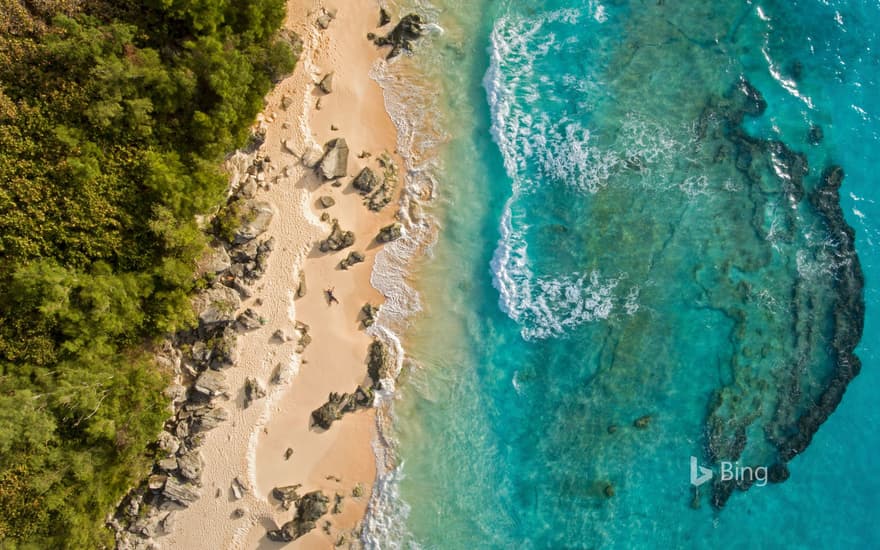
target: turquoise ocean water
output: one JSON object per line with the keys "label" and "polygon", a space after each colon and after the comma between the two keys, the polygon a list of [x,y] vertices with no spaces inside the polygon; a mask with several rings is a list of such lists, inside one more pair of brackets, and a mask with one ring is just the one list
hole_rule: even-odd
{"label": "turquoise ocean water", "polygon": [[[382,548],[880,548],[880,481],[874,467],[880,444],[875,389],[880,383],[880,360],[876,347],[880,309],[880,210],[876,161],[880,156],[880,3],[854,0],[681,2],[676,0],[624,1],[437,0],[417,8],[438,27],[408,62],[437,85],[429,105],[446,137],[425,166],[436,184],[434,215],[440,235],[413,273],[422,307],[403,336],[409,359],[399,382],[392,431],[400,467],[384,487],[386,495],[366,538]],[[695,490],[689,482],[690,456],[717,471],[723,461],[769,468],[776,482],[765,486],[710,482]]]}

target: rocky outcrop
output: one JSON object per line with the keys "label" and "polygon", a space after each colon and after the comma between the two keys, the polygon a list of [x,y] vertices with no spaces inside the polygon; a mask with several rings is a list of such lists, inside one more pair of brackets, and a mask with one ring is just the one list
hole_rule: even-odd
{"label": "rocky outcrop", "polygon": [[393,378],[394,366],[386,344],[376,338],[370,345],[368,355],[368,374],[373,382],[373,388],[379,388],[382,379],[386,379]]}
{"label": "rocky outcrop", "polygon": [[364,254],[360,252],[356,251],[351,251],[347,257],[340,261],[339,265],[339,269],[346,270],[355,265],[364,262],[366,258]]}
{"label": "rocky outcrop", "polygon": [[307,293],[307,285],[306,276],[304,270],[300,269],[298,277],[298,283],[295,295],[297,299],[298,298],[303,298]]}
{"label": "rocky outcrop", "polygon": [[204,325],[214,325],[231,322],[234,318],[235,313],[241,305],[241,300],[238,293],[232,289],[222,285],[216,284],[195,299],[195,306],[199,312],[199,321]]}
{"label": "rocky outcrop", "polygon": [[270,203],[262,201],[248,203],[242,216],[243,224],[234,232],[233,244],[238,245],[245,243],[256,238],[267,230],[273,218],[273,209]]}
{"label": "rocky outcrop", "polygon": [[166,481],[164,485],[163,495],[167,498],[185,506],[194,503],[199,497],[199,492],[196,487],[188,483],[180,482],[171,476]]}
{"label": "rocky outcrop", "polygon": [[392,59],[404,51],[412,51],[413,42],[422,36],[424,31],[423,27],[424,23],[420,15],[416,14],[410,14],[403,17],[399,23],[386,35],[382,37],[368,36],[374,43],[378,47],[390,46],[391,50],[387,56],[387,59]]}
{"label": "rocky outcrop", "polygon": [[257,311],[251,308],[247,308],[244,312],[237,317],[234,325],[236,330],[243,332],[252,331],[258,329],[263,325],[264,321]]}
{"label": "rocky outcrop", "polygon": [[380,229],[376,239],[380,243],[387,243],[399,239],[403,234],[403,228],[402,224],[396,222]]}
{"label": "rocky outcrop", "polygon": [[292,504],[296,503],[301,498],[297,491],[301,486],[301,484],[295,484],[295,485],[276,487],[272,489],[272,496],[276,499],[280,501],[282,508],[286,510],[290,508]]}
{"label": "rocky outcrop", "polygon": [[193,390],[200,393],[208,399],[225,394],[229,389],[225,379],[225,375],[219,371],[210,369],[202,372],[196,380],[193,386]]}
{"label": "rocky outcrop", "polygon": [[266,389],[261,382],[254,377],[247,377],[245,382],[244,391],[245,396],[244,406],[249,407],[252,402],[261,399],[267,395]]}
{"label": "rocky outcrop", "polygon": [[304,166],[311,169],[316,168],[324,157],[324,151],[316,145],[312,145],[306,150],[301,159]]}
{"label": "rocky outcrop", "polygon": [[375,173],[368,167],[364,167],[352,181],[352,184],[354,188],[364,195],[372,193],[379,185],[379,179]]}
{"label": "rocky outcrop", "polygon": [[355,235],[352,231],[342,230],[337,220],[333,220],[330,235],[324,240],[319,243],[319,248],[322,252],[339,251],[353,245],[355,241]]}
{"label": "rocky outcrop", "polygon": [[347,393],[339,394],[334,392],[329,394],[327,402],[323,405],[311,413],[311,417],[313,424],[323,429],[329,429],[334,422],[341,419],[345,413],[353,412],[361,408],[365,408],[371,406],[373,399],[373,390],[358,385],[354,393]]}
{"label": "rocky outcrop", "polygon": [[269,539],[278,542],[290,542],[304,535],[315,528],[318,520],[328,513],[330,499],[320,491],[314,491],[303,496],[296,502],[296,512],[294,518],[277,529],[268,531],[267,535]]}
{"label": "rocky outcrop", "polygon": [[320,162],[319,171],[325,180],[329,180],[338,178],[347,175],[349,150],[348,146],[344,138],[337,138],[327,142],[324,149],[324,154]]}
{"label": "rocky outcrop", "polygon": [[334,73],[330,72],[324,76],[318,84],[318,87],[323,93],[328,94],[332,93],[333,87]]}
{"label": "rocky outcrop", "polygon": [[360,320],[364,328],[368,328],[374,324],[376,316],[378,313],[379,308],[367,302],[361,309]]}

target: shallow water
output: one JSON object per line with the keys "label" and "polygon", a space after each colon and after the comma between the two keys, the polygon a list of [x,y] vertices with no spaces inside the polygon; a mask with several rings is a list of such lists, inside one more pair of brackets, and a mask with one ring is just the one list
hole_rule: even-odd
{"label": "shallow water", "polygon": [[[534,2],[446,1],[423,11],[446,31],[432,35],[410,61],[437,83],[437,120],[449,136],[436,171],[439,239],[415,271],[423,309],[404,336],[410,363],[400,382],[393,433],[402,467],[387,488],[391,529],[370,534],[377,545],[437,548],[623,548],[704,545],[734,547],[873,547],[880,544],[876,507],[880,500],[871,460],[880,440],[870,389],[877,384],[878,248],[880,211],[875,198],[872,158],[880,143],[880,94],[876,94],[880,43],[871,23],[880,19],[880,6],[859,2]],[[717,482],[722,460],[769,468],[785,482],[749,487]],[[691,456],[716,470],[716,479],[694,491],[688,478]],[[857,366],[850,353],[865,320],[857,354],[864,366],[821,428]],[[839,205],[828,184],[834,181],[833,166],[843,167]],[[846,224],[855,230],[855,258]]]}

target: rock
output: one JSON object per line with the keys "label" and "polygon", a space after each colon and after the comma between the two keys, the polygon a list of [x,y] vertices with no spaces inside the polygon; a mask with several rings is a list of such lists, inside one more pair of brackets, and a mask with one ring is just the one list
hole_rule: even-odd
{"label": "rock", "polygon": [[370,327],[374,324],[377,313],[379,308],[368,303],[361,308],[361,322],[364,328]]}
{"label": "rock", "polygon": [[159,524],[160,528],[164,534],[170,534],[172,531],[175,523],[174,514],[169,512],[160,520]]}
{"label": "rock", "polygon": [[391,50],[386,59],[390,59],[398,55],[403,51],[412,51],[413,42],[422,36],[423,32],[423,22],[421,18],[418,14],[408,14],[402,18],[400,22],[384,37],[376,37],[373,41],[376,46],[380,47],[387,46],[391,46]]}
{"label": "rock", "polygon": [[334,515],[342,513],[344,508],[343,500],[345,496],[339,493],[335,493],[334,498],[334,503],[332,511]]}
{"label": "rock", "polygon": [[[258,179],[252,176],[247,178],[241,186],[235,196],[246,199],[251,199],[255,197],[257,192],[258,184]],[[260,176],[264,176],[261,173]]]}
{"label": "rock", "polygon": [[286,510],[290,508],[291,505],[299,500],[301,496],[296,492],[301,486],[301,484],[295,484],[295,485],[276,487],[272,489],[272,496],[281,502],[282,508]]}
{"label": "rock", "polygon": [[225,375],[219,371],[210,369],[205,371],[197,378],[193,387],[194,390],[210,398],[220,395],[229,390],[227,383],[226,385]]}
{"label": "rock", "polygon": [[379,180],[376,174],[368,167],[364,167],[359,173],[352,182],[352,184],[361,194],[366,195],[373,192],[379,186]]}
{"label": "rock", "polygon": [[645,415],[634,420],[633,426],[639,429],[644,429],[648,427],[652,419],[651,415]]}
{"label": "rock", "polygon": [[393,195],[393,188],[386,183],[383,183],[376,192],[371,195],[367,201],[367,207],[372,211],[376,212],[380,211],[391,202]]}
{"label": "rock", "polygon": [[237,508],[233,511],[232,515],[233,519],[239,519],[243,518],[246,514],[247,512],[245,508]]}
{"label": "rock", "polygon": [[293,98],[287,95],[284,95],[281,100],[281,105],[282,109],[286,110],[293,105]]}
{"label": "rock", "polygon": [[604,486],[603,491],[604,495],[608,498],[612,498],[615,494],[615,490],[614,486],[610,483],[608,483]]}
{"label": "rock", "polygon": [[354,403],[359,407],[366,408],[371,406],[374,398],[374,391],[370,388],[365,388],[359,385],[355,391],[353,398]]}
{"label": "rock", "polygon": [[245,494],[249,492],[249,487],[247,483],[243,481],[239,476],[233,479],[231,485],[231,489],[234,500],[239,500],[243,498]]}
{"label": "rock", "polygon": [[202,463],[199,451],[194,450],[178,458],[178,462],[180,473],[183,477],[194,482],[200,478],[202,471]]}
{"label": "rock", "polygon": [[178,481],[173,477],[169,477],[166,481],[163,493],[164,496],[181,504],[187,506],[195,502],[199,497],[199,492],[195,487],[187,483],[182,483]]}
{"label": "rock", "polygon": [[316,21],[318,26],[322,29],[326,30],[329,26],[332,19],[328,14],[324,13],[318,17]]}
{"label": "rock", "polygon": [[179,384],[172,384],[162,391],[164,396],[171,400],[172,405],[176,406],[186,401],[187,388]]}
{"label": "rock", "polygon": [[387,243],[399,239],[403,233],[403,226],[399,223],[396,222],[382,228],[377,235],[376,240],[381,243]]}
{"label": "rock", "polygon": [[225,286],[217,284],[197,296],[195,300],[195,307],[199,314],[199,319],[203,325],[208,326],[223,323],[231,322],[234,318],[235,311],[239,308],[241,303],[240,298],[235,291]]}
{"label": "rock", "polygon": [[324,240],[319,243],[319,248],[322,252],[339,251],[353,245],[355,241],[355,236],[352,231],[342,230],[339,225],[338,221],[334,220],[331,230],[331,234]]}
{"label": "rock", "polygon": [[274,332],[272,338],[272,339],[281,343],[285,343],[291,341],[293,338],[282,329],[279,329]]}
{"label": "rock", "polygon": [[609,434],[613,434],[616,433],[618,427],[617,426],[617,425],[612,424],[607,427],[607,431]]}
{"label": "rock", "polygon": [[343,414],[343,408],[348,404],[349,394],[339,394],[334,392],[329,394],[328,401],[320,407],[311,413],[311,417],[314,424],[325,430],[330,428],[333,422],[342,418]]}
{"label": "rock", "polygon": [[347,174],[349,149],[344,138],[337,138],[327,142],[324,148],[324,155],[320,162],[319,169],[324,179],[329,180],[345,176]]}
{"label": "rock", "polygon": [[168,476],[164,474],[155,474],[148,477],[148,488],[153,491],[159,492],[162,491],[168,478]]}
{"label": "rock", "polygon": [[325,212],[321,214],[320,219],[323,222],[328,222],[330,221],[330,217],[329,213]]}
{"label": "rock", "polygon": [[331,124],[330,127],[331,131],[338,131],[339,129],[339,127],[333,124]]}
{"label": "rock", "polygon": [[288,447],[285,451],[284,455],[284,459],[287,460],[291,459],[290,458],[293,454],[293,449]]}
{"label": "rock", "polygon": [[348,268],[365,261],[365,257],[363,253],[356,251],[352,251],[346,258],[340,261],[339,265],[340,269],[347,270]]}
{"label": "rock", "polygon": [[363,485],[359,483],[355,485],[355,486],[352,490],[352,496],[355,498],[359,498],[363,496],[365,491]]}
{"label": "rock", "polygon": [[319,147],[313,144],[306,151],[302,156],[302,162],[304,166],[311,169],[316,168],[324,157],[324,151]]}
{"label": "rock", "polygon": [[246,207],[243,219],[243,225],[235,231],[233,242],[235,244],[242,244],[255,238],[265,232],[272,221],[273,215],[273,210],[270,203],[264,201],[250,202]]}
{"label": "rock", "polygon": [[318,84],[319,89],[326,94],[332,93],[333,89],[333,85],[334,73],[330,72],[324,76]]}
{"label": "rock", "polygon": [[297,539],[315,528],[317,520],[326,514],[328,510],[329,500],[321,491],[314,491],[303,496],[297,503],[297,510],[294,519],[284,524],[281,528],[267,532],[267,536],[271,540],[279,542],[289,542]]}
{"label": "rock", "polygon": [[159,448],[170,456],[175,455],[180,447],[180,441],[172,434],[166,431],[161,431],[158,437],[157,441]]}
{"label": "rock", "polygon": [[300,269],[298,279],[298,285],[296,291],[296,298],[301,298],[305,296],[307,292],[307,288],[306,277],[304,270]]}
{"label": "rock", "polygon": [[329,208],[337,204],[334,198],[328,195],[319,197],[319,204],[324,208]]}
{"label": "rock", "polygon": [[391,19],[390,15],[388,13],[384,8],[380,8],[379,18],[379,22],[378,27],[382,27],[390,23]]}
{"label": "rock", "polygon": [[368,359],[368,374],[372,380],[374,388],[378,387],[382,379],[391,378],[393,371],[393,367],[389,353],[385,344],[376,338],[370,345]]}
{"label": "rock", "polygon": [[221,370],[233,366],[238,360],[237,338],[235,330],[231,326],[225,328],[222,333],[209,340],[210,348],[210,367],[215,370]]}
{"label": "rock", "polygon": [[169,457],[158,461],[158,468],[165,472],[172,472],[177,470],[178,466],[178,461],[176,457]]}
{"label": "rock", "polygon": [[247,377],[246,379],[244,388],[245,392],[245,407],[247,407],[254,401],[265,397],[267,393],[265,388],[261,382],[254,377]]}
{"label": "rock", "polygon": [[231,266],[231,260],[226,250],[223,246],[216,246],[211,248],[204,262],[203,269],[205,273],[220,273],[230,268]]}
{"label": "rock", "polygon": [[228,419],[229,415],[225,408],[220,407],[210,410],[206,415],[195,418],[191,425],[191,431],[194,433],[198,433],[211,430],[215,428]]}
{"label": "rock", "polygon": [[768,480],[772,483],[781,483],[785,481],[789,478],[790,474],[786,464],[777,462],[772,465],[768,470]]}
{"label": "rock", "polygon": [[236,320],[235,325],[236,330],[242,332],[255,330],[261,327],[264,323],[264,321],[257,311],[251,308],[247,308],[242,314],[240,314]]}

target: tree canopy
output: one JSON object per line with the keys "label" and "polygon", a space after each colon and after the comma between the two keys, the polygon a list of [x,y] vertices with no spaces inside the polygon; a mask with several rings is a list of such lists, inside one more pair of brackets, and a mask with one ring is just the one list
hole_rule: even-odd
{"label": "tree canopy", "polygon": [[189,297],[194,287],[195,258],[204,250],[205,238],[195,223],[195,215],[210,212],[222,200],[226,181],[219,168],[222,155],[242,145],[272,83],[292,69],[296,54],[291,40],[278,33],[284,14],[284,0],[146,0],[142,2],[99,0],[0,1],[0,504],[0,546],[7,548],[90,548],[112,543],[103,520],[126,490],[144,475],[152,459],[150,448],[167,413],[167,403],[161,392],[169,377],[152,362],[148,351],[152,340],[194,322]]}

